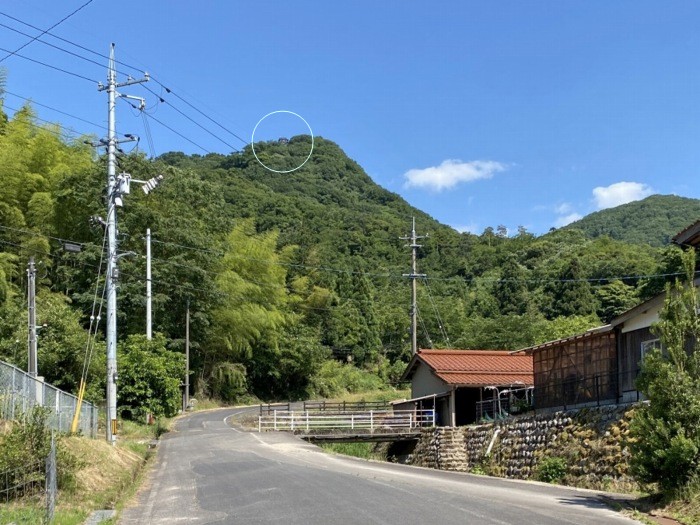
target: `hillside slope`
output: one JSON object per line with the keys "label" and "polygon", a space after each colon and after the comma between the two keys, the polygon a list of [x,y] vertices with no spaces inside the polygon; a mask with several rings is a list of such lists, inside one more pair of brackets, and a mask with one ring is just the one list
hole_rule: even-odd
{"label": "hillside slope", "polygon": [[574,229],[582,231],[588,238],[595,238],[606,235],[614,239],[637,244],[645,243],[657,247],[667,245],[673,236],[692,223],[700,218],[700,200],[672,195],[653,195],[642,200],[607,209],[592,213],[580,220],[567,225],[565,229]]}

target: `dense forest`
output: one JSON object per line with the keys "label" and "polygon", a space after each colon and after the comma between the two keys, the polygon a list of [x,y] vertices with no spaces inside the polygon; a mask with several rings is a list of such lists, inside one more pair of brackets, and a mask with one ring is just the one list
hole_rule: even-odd
{"label": "dense forest", "polygon": [[[673,234],[700,217],[700,201],[662,195],[595,214],[574,225],[538,237],[521,228],[515,234],[496,224],[479,235],[456,232],[375,184],[334,142],[316,137],[312,157],[301,169],[289,174],[272,173],[261,166],[250,147],[232,154],[187,155],[173,151],[153,160],[138,152],[119,155],[119,170],[143,180],[162,174],[164,183],[148,195],[133,190],[118,213],[120,265],[118,322],[119,406],[126,410],[172,414],[177,408],[183,365],[186,309],[191,308],[192,393],[233,401],[250,394],[266,400],[336,395],[339,391],[396,384],[409,358],[410,254],[406,241],[413,217],[423,246],[418,250],[419,287],[419,347],[517,349],[575,333],[600,324],[663,289],[664,282],[680,271],[680,251],[666,242]],[[105,230],[94,217],[104,216],[105,160],[82,140],[63,139],[60,126],[40,125],[29,105],[10,118],[2,114],[0,126],[0,359],[26,367],[26,265],[32,255],[38,264],[37,320],[47,326],[39,332],[39,372],[50,382],[73,392],[87,366],[89,399],[104,399],[103,295],[105,263]],[[292,169],[309,149],[311,137],[299,136],[287,140],[256,144],[256,153],[264,162]],[[145,340],[145,232],[152,229],[154,339]],[[66,250],[66,242],[81,245],[80,253]]]}

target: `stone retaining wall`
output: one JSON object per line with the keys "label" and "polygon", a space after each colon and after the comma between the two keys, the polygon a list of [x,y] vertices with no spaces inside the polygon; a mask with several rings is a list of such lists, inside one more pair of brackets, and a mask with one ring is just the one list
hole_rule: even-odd
{"label": "stone retaining wall", "polygon": [[[537,466],[544,457],[561,457],[567,463],[567,473],[564,481],[568,484],[598,488],[605,488],[612,484],[634,484],[628,476],[628,452],[625,442],[632,410],[630,406],[607,406],[573,411],[525,416],[484,425],[452,428],[442,427],[424,430],[414,450],[405,457],[407,463],[415,465],[446,470],[483,473],[504,477],[522,479],[536,479]],[[487,453],[490,444],[491,452]]]}

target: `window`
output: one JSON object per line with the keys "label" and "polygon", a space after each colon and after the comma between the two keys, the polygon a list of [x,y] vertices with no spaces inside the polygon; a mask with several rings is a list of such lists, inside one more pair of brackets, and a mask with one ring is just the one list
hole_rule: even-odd
{"label": "window", "polygon": [[645,355],[650,352],[654,349],[661,349],[663,352],[663,347],[659,339],[650,340],[641,342],[641,359],[644,359]]}

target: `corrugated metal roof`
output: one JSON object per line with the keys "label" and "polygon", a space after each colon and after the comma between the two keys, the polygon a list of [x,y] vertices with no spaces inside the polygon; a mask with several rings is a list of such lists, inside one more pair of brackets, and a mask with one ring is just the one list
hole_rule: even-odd
{"label": "corrugated metal roof", "polygon": [[700,219],[687,227],[683,230],[675,235],[672,239],[676,244],[683,245],[689,245],[696,246],[700,245]]}
{"label": "corrugated metal roof", "polygon": [[569,337],[547,342],[534,346],[516,351],[530,354],[541,349],[556,346],[561,346],[572,341],[593,337],[594,336],[611,332],[613,329],[612,324],[597,327],[589,330],[583,333],[577,334]]}
{"label": "corrugated metal roof", "polygon": [[448,384],[453,385],[484,386],[500,386],[518,384],[529,386],[534,384],[532,356],[528,355],[513,355],[506,351],[482,350],[419,350],[409,366],[412,370],[420,361],[428,366],[436,376]]}

